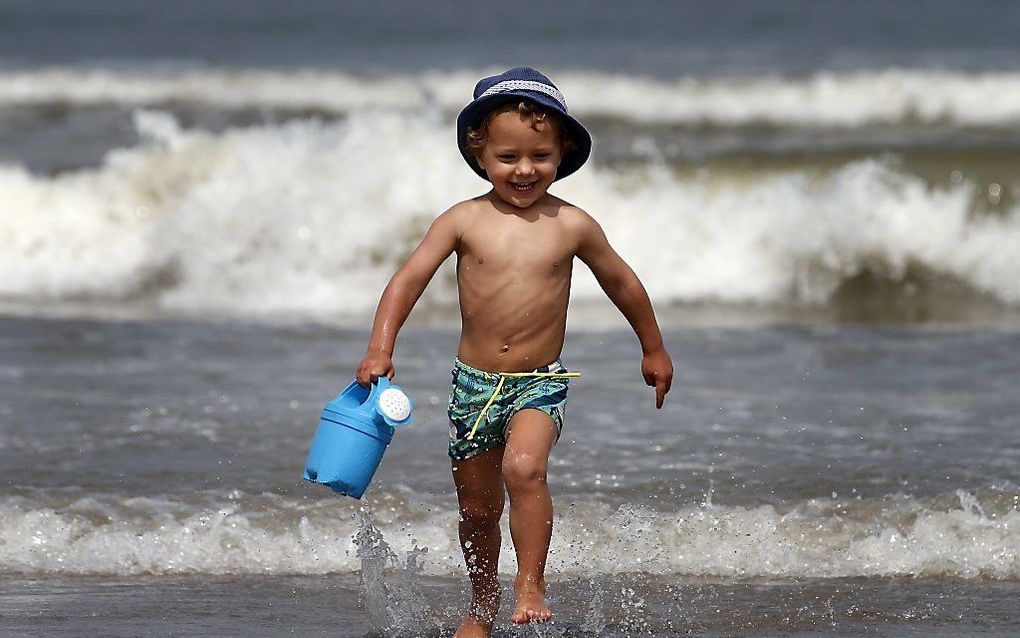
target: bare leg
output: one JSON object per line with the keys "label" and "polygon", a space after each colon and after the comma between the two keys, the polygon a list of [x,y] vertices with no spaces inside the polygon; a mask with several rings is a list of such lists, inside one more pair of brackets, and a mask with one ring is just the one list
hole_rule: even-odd
{"label": "bare leg", "polygon": [[497,573],[501,539],[499,522],[504,508],[504,494],[500,471],[504,447],[496,447],[468,460],[451,462],[460,508],[459,534],[472,587],[472,599],[470,609],[455,634],[455,638],[490,637],[500,601],[500,587]]}
{"label": "bare leg", "polygon": [[510,499],[510,528],[518,563],[518,573],[514,583],[516,603],[512,619],[513,623],[544,622],[549,620],[552,614],[545,602],[545,585],[544,572],[552,531],[553,508],[547,481],[548,458],[556,437],[555,425],[548,415],[538,410],[526,409],[517,413],[511,421],[507,444],[502,463],[503,476]]}

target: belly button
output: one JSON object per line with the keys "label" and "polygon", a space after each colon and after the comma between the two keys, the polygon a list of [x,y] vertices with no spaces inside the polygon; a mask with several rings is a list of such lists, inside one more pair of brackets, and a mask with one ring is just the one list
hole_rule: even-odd
{"label": "belly button", "polygon": [[501,352],[504,354],[508,352],[510,350],[510,346],[508,344],[504,344],[501,348]]}

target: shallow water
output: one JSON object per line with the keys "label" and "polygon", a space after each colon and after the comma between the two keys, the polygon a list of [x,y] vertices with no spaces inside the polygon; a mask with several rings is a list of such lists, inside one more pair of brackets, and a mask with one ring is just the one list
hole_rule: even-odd
{"label": "shallow water", "polygon": [[[565,580],[552,582],[552,600],[558,618],[546,627],[511,628],[505,610],[494,636],[554,636],[622,638],[629,636],[795,636],[805,638],[828,636],[933,637],[984,636],[1003,638],[1015,636],[1020,626],[1014,607],[1019,592],[1016,583],[984,583],[871,579],[845,579],[728,583],[689,579],[664,581],[652,578],[602,578],[594,580]],[[233,636],[309,635],[358,638],[375,633],[359,603],[363,595],[355,576],[305,577],[98,577],[35,576],[6,578],[0,604],[5,636],[97,636],[126,637],[142,635]],[[458,619],[456,602],[466,595],[461,584],[449,578],[430,578],[421,583],[427,607],[446,636],[453,632]],[[411,626],[384,635],[436,635],[416,632]],[[592,611],[593,590],[599,592],[601,603]]]}
{"label": "shallow water", "polygon": [[[1014,603],[1020,578],[1017,398],[1019,332],[986,330],[831,326],[827,327],[669,330],[665,336],[680,375],[663,411],[653,410],[654,393],[640,382],[635,338],[624,332],[570,332],[563,359],[584,376],[573,384],[563,438],[552,454],[551,479],[557,514],[549,571],[559,622],[542,635],[961,635],[1009,635],[1019,621]],[[5,583],[0,612],[13,635],[93,635],[100,625],[113,636],[162,631],[192,635],[366,634],[374,626],[421,631],[417,610],[428,610],[437,632],[454,625],[466,599],[446,445],[445,401],[455,333],[411,326],[400,337],[397,380],[416,402],[415,425],[398,433],[363,503],[300,481],[301,468],[323,402],[345,385],[364,346],[365,332],[316,326],[277,327],[205,322],[128,322],[9,318],[0,320],[0,482],[0,574]],[[371,508],[375,566],[365,570],[365,524],[363,505]],[[505,546],[500,566],[505,581],[514,572],[512,550]]]}

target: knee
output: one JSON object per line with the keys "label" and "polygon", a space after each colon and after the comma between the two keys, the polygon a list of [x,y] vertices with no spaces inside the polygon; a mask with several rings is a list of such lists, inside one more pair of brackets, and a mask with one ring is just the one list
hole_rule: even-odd
{"label": "knee", "polygon": [[511,454],[508,450],[504,457],[502,467],[502,473],[508,489],[525,489],[537,486],[546,482],[547,472],[547,461],[536,456],[528,454]]}

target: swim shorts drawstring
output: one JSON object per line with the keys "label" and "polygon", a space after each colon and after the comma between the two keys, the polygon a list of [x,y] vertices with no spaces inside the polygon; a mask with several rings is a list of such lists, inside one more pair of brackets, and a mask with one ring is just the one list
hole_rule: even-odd
{"label": "swim shorts drawstring", "polygon": [[498,396],[507,377],[541,377],[564,378],[572,378],[581,376],[581,372],[527,372],[505,373],[501,372],[492,374],[498,374],[500,378],[492,395],[479,414],[466,439],[473,440],[474,435],[486,413]]}

